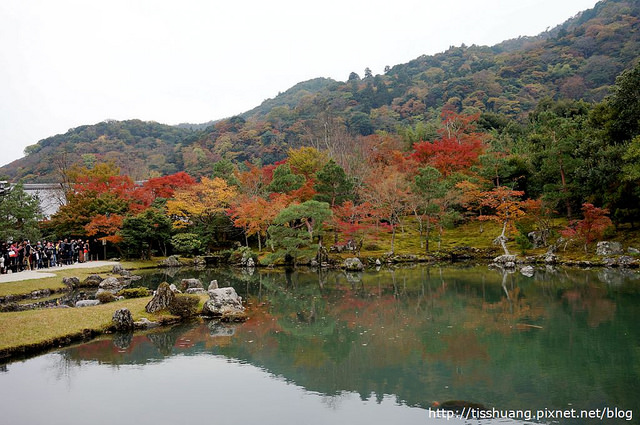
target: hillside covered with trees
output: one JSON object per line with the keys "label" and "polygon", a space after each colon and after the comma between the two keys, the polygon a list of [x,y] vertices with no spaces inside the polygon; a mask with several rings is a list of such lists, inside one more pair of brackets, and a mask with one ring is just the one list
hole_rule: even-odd
{"label": "hillside covered with trees", "polygon": [[618,74],[635,65],[640,47],[640,4],[635,0],[606,0],[553,29],[534,37],[523,37],[493,46],[459,46],[435,55],[424,55],[408,63],[388,67],[382,75],[374,75],[366,68],[361,76],[353,71],[346,82],[320,78],[300,83],[244,114],[214,122],[204,128],[197,125],[170,126],[137,120],[104,122],[75,128],[64,134],[45,139],[25,149],[26,157],[0,168],[0,173],[15,181],[22,179],[26,182],[52,182],[59,178],[60,163],[82,163],[89,166],[97,161],[111,161],[136,180],[183,171],[197,177],[211,174],[215,162],[224,159],[238,163],[271,164],[284,159],[288,149],[309,146],[332,151],[348,150],[357,138],[383,133],[400,139],[406,151],[415,142],[432,138],[436,135],[442,109],[446,106],[459,113],[481,114],[480,125],[489,131],[507,121],[512,128],[528,125],[530,114],[542,99],[583,100],[590,103],[603,101]]}
{"label": "hillside covered with trees", "polygon": [[[478,223],[481,235],[487,222],[494,222],[485,238],[503,247],[505,254],[516,246],[521,250],[561,243],[587,250],[608,232],[637,227],[640,215],[640,69],[638,58],[638,2],[608,0],[538,37],[509,41],[493,47],[459,47],[388,69],[384,75],[351,75],[346,83],[323,79],[301,83],[243,115],[217,121],[204,129],[176,127],[138,121],[110,122],[77,128],[28,148],[29,156],[2,169],[15,177],[60,179],[66,190],[67,204],[36,230],[47,239],[88,237],[106,240],[126,256],[148,256],[154,253],[196,254],[241,244],[256,250],[265,262],[282,261],[295,262],[302,256],[323,261],[328,246],[353,252],[395,252],[397,232],[413,228],[412,252],[428,253],[440,245],[444,233],[462,224]],[[15,231],[20,224],[7,222],[5,227]]]}

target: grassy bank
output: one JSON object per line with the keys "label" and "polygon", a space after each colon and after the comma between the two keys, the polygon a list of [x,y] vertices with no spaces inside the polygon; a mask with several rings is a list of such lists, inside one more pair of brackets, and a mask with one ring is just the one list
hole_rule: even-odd
{"label": "grassy bank", "polygon": [[[117,309],[126,308],[130,310],[135,321],[145,318],[158,322],[171,322],[179,319],[165,311],[153,314],[147,313],[144,308],[152,297],[127,299],[91,307],[77,308],[52,308],[0,313],[0,359],[25,353],[33,353],[79,341],[106,332],[112,325],[112,316]],[[1,283],[0,288],[0,296],[19,296],[45,289],[55,292],[68,289],[62,282],[63,277],[77,277],[81,281],[91,274],[100,274],[106,278],[113,266],[104,266],[95,268],[51,269],[57,276],[29,280]],[[157,265],[155,261],[122,262],[123,267],[130,269],[148,268]],[[206,297],[202,297],[200,308]]]}
{"label": "grassy bank", "polygon": [[[72,342],[90,338],[105,332],[112,326],[112,316],[115,311],[122,308],[127,308],[131,311],[134,321],[138,321],[143,318],[160,323],[172,323],[179,319],[165,311],[151,314],[144,310],[151,297],[143,298],[127,299],[91,307],[77,308],[54,308],[4,313],[0,314],[0,358],[27,353],[34,353],[68,344]],[[208,297],[201,295],[199,310]]]}

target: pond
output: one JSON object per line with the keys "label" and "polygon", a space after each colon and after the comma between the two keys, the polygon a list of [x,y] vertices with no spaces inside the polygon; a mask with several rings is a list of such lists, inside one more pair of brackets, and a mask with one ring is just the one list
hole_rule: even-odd
{"label": "pond", "polygon": [[[198,277],[206,284],[215,278],[221,286],[233,286],[249,305],[250,321],[236,325],[202,321],[133,334],[117,334],[22,361],[5,364],[0,371],[0,423],[21,424],[245,423],[282,424],[576,423],[637,423],[640,412],[640,274],[632,270],[537,269],[531,278],[518,273],[508,274],[482,266],[444,267],[424,266],[346,273],[340,271],[212,269],[146,273],[141,283],[154,288],[160,281],[177,282],[184,277]],[[473,421],[450,417],[441,407],[448,400],[462,400],[473,404],[457,403],[472,414],[505,416],[511,419]]]}

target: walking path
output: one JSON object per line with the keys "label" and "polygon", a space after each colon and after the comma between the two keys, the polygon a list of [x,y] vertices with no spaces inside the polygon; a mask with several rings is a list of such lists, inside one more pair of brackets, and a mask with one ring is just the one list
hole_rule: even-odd
{"label": "walking path", "polygon": [[71,265],[67,265],[60,267],[54,267],[49,269],[29,270],[16,273],[0,274],[0,283],[4,283],[11,282],[52,277],[56,276],[55,272],[57,271],[74,268],[96,268],[106,266],[112,266],[120,263],[114,261],[92,261],[90,262],[78,263]]}

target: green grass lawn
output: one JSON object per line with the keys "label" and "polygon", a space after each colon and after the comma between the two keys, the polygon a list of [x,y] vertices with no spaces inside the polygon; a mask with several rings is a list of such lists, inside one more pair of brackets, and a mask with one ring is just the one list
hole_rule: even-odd
{"label": "green grass lawn", "polygon": [[105,275],[111,271],[112,267],[107,266],[95,268],[87,269],[82,268],[72,269],[53,269],[45,270],[45,272],[55,273],[56,277],[50,277],[12,282],[8,282],[0,283],[0,296],[29,294],[33,291],[47,289],[55,291],[63,290],[65,286],[62,282],[63,277],[77,277],[82,281],[88,276],[92,274],[100,274]]}

